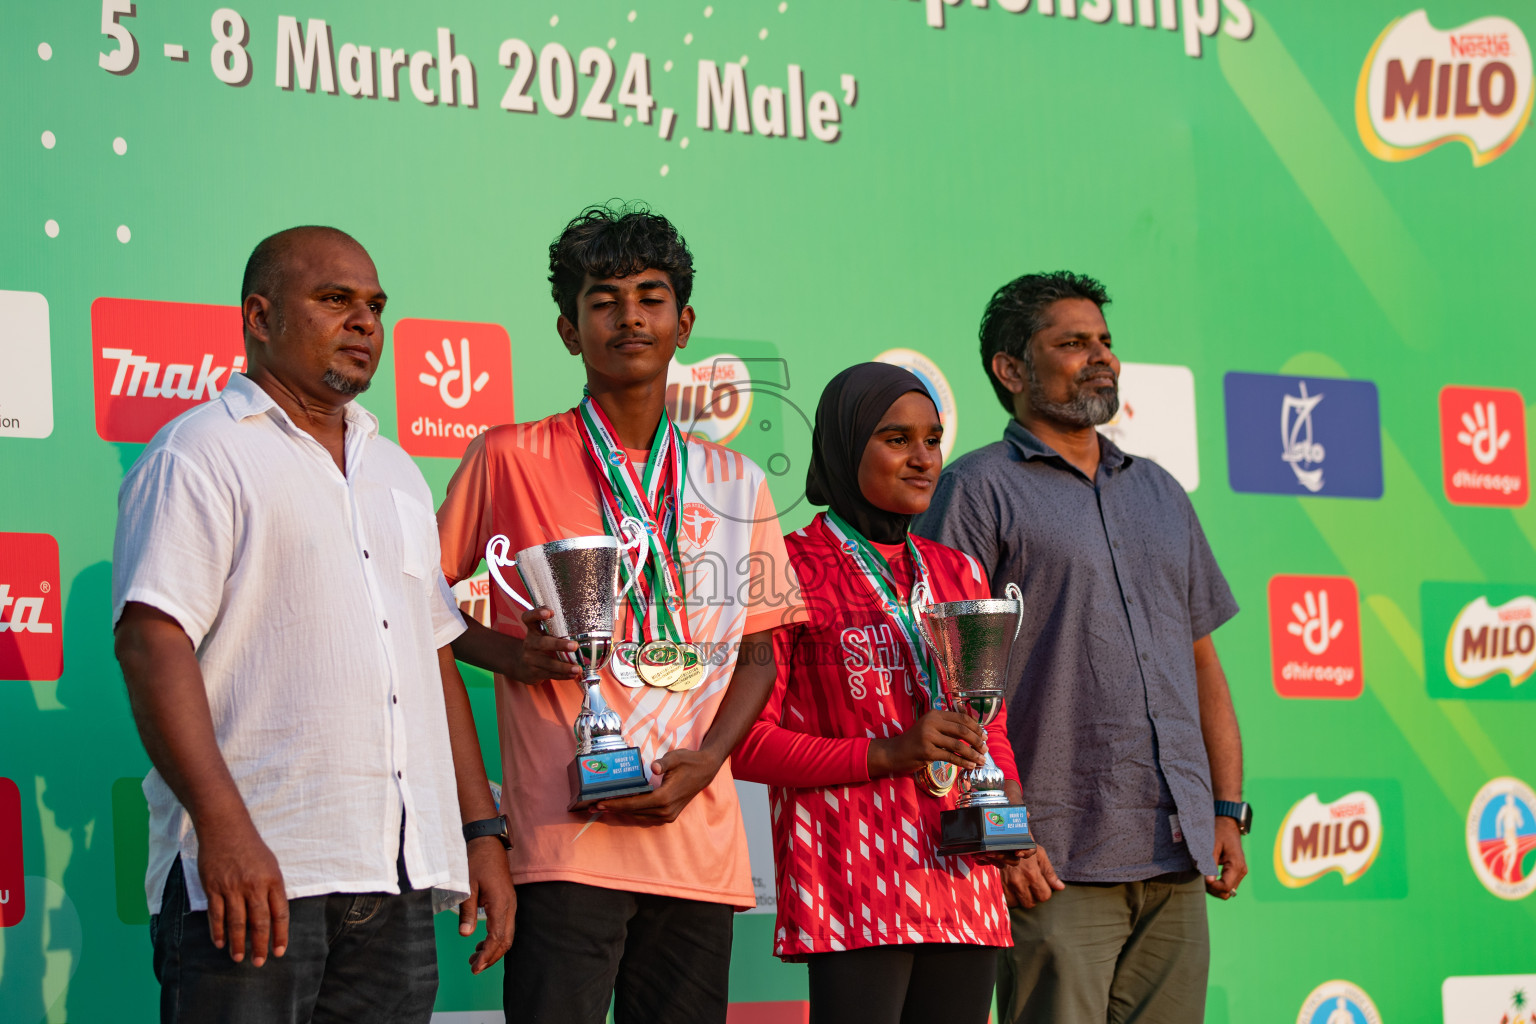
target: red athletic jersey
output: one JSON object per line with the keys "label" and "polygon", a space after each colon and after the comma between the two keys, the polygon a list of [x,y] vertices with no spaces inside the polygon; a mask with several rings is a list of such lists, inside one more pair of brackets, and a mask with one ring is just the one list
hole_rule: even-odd
{"label": "red athletic jersey", "polygon": [[[866,756],[871,739],[899,735],[919,718],[919,688],[909,647],[858,568],[819,516],[808,526],[785,537],[790,559],[798,575],[809,619],[774,633],[779,678],[767,705],[732,758],[734,776],[770,785],[777,889],[776,955],[790,961],[815,953],[882,945],[931,942],[1012,945],[999,872],[968,857],[938,855],[939,813],[954,806],[958,788],[941,801],[920,788],[911,775],[870,780]],[[937,602],[991,597],[986,578],[972,557],[922,537],[914,539],[927,564]],[[989,751],[1008,779],[1018,779],[1002,712],[988,728]],[[914,568],[903,546],[877,545],[890,563],[900,593],[910,593]]]}

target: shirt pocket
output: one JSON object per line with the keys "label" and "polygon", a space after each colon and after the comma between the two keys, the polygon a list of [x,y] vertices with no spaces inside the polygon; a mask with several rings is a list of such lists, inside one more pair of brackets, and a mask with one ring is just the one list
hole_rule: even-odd
{"label": "shirt pocket", "polygon": [[437,538],[435,517],[424,504],[409,494],[399,489],[391,489],[397,514],[402,542],[402,568],[404,573],[418,579],[429,579],[437,563]]}

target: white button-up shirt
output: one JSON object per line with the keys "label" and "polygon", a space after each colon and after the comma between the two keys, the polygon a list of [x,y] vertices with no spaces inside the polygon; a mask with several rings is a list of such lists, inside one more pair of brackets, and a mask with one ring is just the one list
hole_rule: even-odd
{"label": "white button-up shirt", "polygon": [[[430,491],[415,463],[395,444],[379,435],[377,418],[352,402],[345,409],[345,476],[327,451],[248,377],[236,373],[218,398],[181,415],[159,432],[122,483],[114,555],[114,627],[127,602],[141,602],[172,616],[191,638],[201,667],[218,744],[261,837],[279,861],[289,899],[331,893],[396,891],[403,810],[405,864],[412,888],[439,888],[439,907],[468,895],[468,872],[437,652],[466,628],[442,574]],[[207,908],[197,869],[198,842],[189,816],[156,770],[143,783],[151,814],[147,899],[157,913],[167,872],[180,854],[193,910]]]}

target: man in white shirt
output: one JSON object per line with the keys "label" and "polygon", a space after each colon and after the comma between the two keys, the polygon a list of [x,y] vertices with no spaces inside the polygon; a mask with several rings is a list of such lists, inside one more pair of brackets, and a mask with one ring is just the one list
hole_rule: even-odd
{"label": "man in white shirt", "polygon": [[152,815],[147,891],[162,1021],[230,1022],[323,1021],[428,1022],[438,986],[433,911],[459,903],[461,934],[472,935],[478,906],[488,913],[487,935],[469,961],[476,974],[497,961],[511,944],[513,894],[506,861],[505,828],[491,799],[469,703],[449,645],[465,628],[441,572],[431,494],[418,469],[352,398],[367,388],[382,354],[384,294],[366,250],[336,229],[308,227],[281,232],[258,245],[246,267],[241,299],[248,368],[216,397],[163,427],[122,483],[114,558],[115,643],[138,728],[154,767],[143,784]]}

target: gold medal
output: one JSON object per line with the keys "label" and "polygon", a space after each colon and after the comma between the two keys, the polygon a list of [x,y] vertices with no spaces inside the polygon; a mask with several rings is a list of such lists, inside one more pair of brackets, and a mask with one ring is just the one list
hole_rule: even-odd
{"label": "gold medal", "polygon": [[958,769],[953,763],[941,761],[934,761],[918,771],[915,776],[920,786],[931,795],[937,798],[944,798],[954,786],[958,777]]}
{"label": "gold medal", "polygon": [[609,668],[616,681],[629,688],[637,688],[645,685],[636,668],[637,657],[640,647],[638,643],[627,641],[615,646]]}
{"label": "gold medal", "polygon": [[685,692],[702,684],[706,674],[705,660],[699,646],[692,644],[681,644],[680,648],[682,669],[677,679],[667,688],[674,692]]}
{"label": "gold medal", "polygon": [[640,648],[636,661],[636,669],[641,679],[648,685],[659,688],[665,688],[676,682],[683,671],[683,658],[680,646],[669,639],[659,638],[645,644]]}

